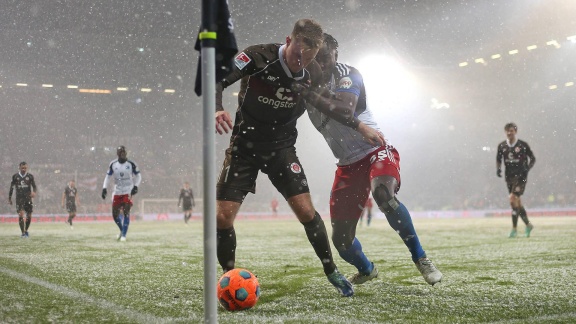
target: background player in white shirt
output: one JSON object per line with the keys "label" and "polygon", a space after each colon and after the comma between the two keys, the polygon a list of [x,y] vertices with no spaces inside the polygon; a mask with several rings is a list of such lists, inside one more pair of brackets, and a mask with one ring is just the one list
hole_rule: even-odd
{"label": "background player in white shirt", "polygon": [[[427,257],[420,243],[408,211],[404,205],[395,197],[400,187],[400,157],[395,148],[386,141],[382,145],[368,139],[357,131],[366,125],[374,129],[380,130],[366,104],[366,94],[362,76],[356,68],[337,62],[338,52],[338,42],[330,35],[324,33],[324,42],[316,58],[322,69],[325,86],[322,94],[310,90],[306,98],[312,105],[308,106],[309,117],[316,128],[324,136],[334,155],[338,158],[337,167],[330,200],[330,211],[333,230],[332,240],[341,257],[357,268],[359,272],[349,279],[354,284],[360,284],[377,277],[378,271],[374,264],[368,260],[359,241],[355,236],[357,223],[371,191],[378,208],[385,214],[390,225],[400,236],[410,251],[413,261],[427,282],[432,285],[442,280],[442,274]],[[354,116],[361,122],[356,130],[336,122],[314,107],[319,105],[331,105],[334,111],[339,111],[346,116]]]}
{"label": "background player in white shirt", "polygon": [[[107,195],[107,188],[111,178],[114,178],[114,188],[112,210],[112,215],[115,222],[120,229],[120,233],[117,238],[119,241],[126,241],[126,236],[130,222],[130,210],[133,204],[130,198],[138,192],[138,187],[141,182],[141,176],[137,165],[132,161],[127,159],[127,152],[125,146],[120,146],[116,149],[118,158],[112,161],[109,166],[103,185],[102,194],[102,198],[105,199]],[[120,215],[121,209],[124,216],[122,221]]]}

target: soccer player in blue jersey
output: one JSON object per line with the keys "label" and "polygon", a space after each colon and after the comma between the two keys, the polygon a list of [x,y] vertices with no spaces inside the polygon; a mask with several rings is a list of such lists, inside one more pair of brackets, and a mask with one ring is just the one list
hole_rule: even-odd
{"label": "soccer player in blue jersey", "polygon": [[[126,241],[126,236],[130,222],[130,210],[133,204],[131,199],[138,191],[138,187],[141,181],[141,176],[140,171],[135,162],[127,159],[127,152],[125,146],[119,146],[117,149],[117,158],[110,163],[108,169],[103,185],[102,194],[102,199],[106,199],[107,193],[107,188],[111,178],[115,180],[112,209],[112,216],[120,231],[117,237],[118,241]],[[120,217],[121,211],[124,217]]]}
{"label": "soccer player in blue jersey", "polygon": [[324,137],[338,161],[330,201],[330,212],[333,229],[332,240],[341,257],[359,270],[350,280],[353,284],[361,284],[378,276],[378,270],[362,251],[362,245],[356,237],[356,227],[362,213],[370,192],[379,208],[385,215],[390,225],[399,235],[409,250],[413,261],[427,283],[433,285],[441,281],[442,274],[427,256],[421,245],[408,210],[395,196],[400,188],[400,156],[396,149],[386,141],[378,143],[368,140],[356,130],[336,122],[317,108],[321,106],[328,106],[346,116],[355,115],[361,123],[379,131],[378,126],[367,106],[365,89],[362,76],[358,70],[348,65],[337,62],[338,54],[338,42],[330,34],[324,34],[324,42],[316,58],[323,71],[323,81],[325,86],[323,92],[308,91],[306,97],[309,102],[308,113],[313,124]]}

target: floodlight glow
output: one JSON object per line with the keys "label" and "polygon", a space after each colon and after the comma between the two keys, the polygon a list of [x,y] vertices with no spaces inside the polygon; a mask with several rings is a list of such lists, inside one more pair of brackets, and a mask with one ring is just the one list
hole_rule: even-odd
{"label": "floodlight glow", "polygon": [[477,58],[476,60],[475,58],[475,63],[483,64],[487,64],[486,63],[483,58]]}
{"label": "floodlight glow", "polygon": [[115,90],[120,91],[128,91],[128,88],[126,87],[117,87],[117,89]]}
{"label": "floodlight glow", "polygon": [[165,89],[164,92],[167,93],[175,93],[175,90],[173,89]]}
{"label": "floodlight glow", "polygon": [[548,41],[546,44],[546,45],[553,46],[558,49],[559,48],[561,47],[559,43],[555,40],[550,40],[552,41]]}
{"label": "floodlight glow", "polygon": [[42,84],[42,87],[45,88],[51,88],[54,86],[51,84]]}
{"label": "floodlight glow", "polygon": [[409,105],[416,96],[417,90],[417,83],[415,77],[401,63],[390,57],[382,55],[373,55],[362,58],[356,66],[363,76],[364,84],[366,89],[368,104],[371,108],[373,114],[378,118],[380,114],[384,115],[385,107],[398,107],[402,109]]}
{"label": "floodlight glow", "polygon": [[29,85],[26,83],[16,83],[16,86],[23,87],[25,87]]}
{"label": "floodlight glow", "polygon": [[550,85],[548,88],[551,90],[553,90],[557,89],[557,85]]}
{"label": "floodlight glow", "polygon": [[468,65],[468,62],[463,62],[459,63],[460,68],[461,67],[464,67]]}
{"label": "floodlight glow", "polygon": [[495,54],[490,57],[493,59],[497,59],[501,58],[501,55],[499,54]]}
{"label": "floodlight glow", "polygon": [[565,85],[567,87],[575,85],[574,84],[574,82],[566,82]]}
{"label": "floodlight glow", "polygon": [[232,96],[236,96],[236,97],[240,94],[237,92],[232,92]]}
{"label": "floodlight glow", "polygon": [[153,89],[147,88],[141,88],[141,92],[151,92],[152,90]]}
{"label": "floodlight glow", "polygon": [[531,51],[532,50],[536,49],[537,47],[537,45],[529,45],[531,46],[527,46],[527,50]]}
{"label": "floodlight glow", "polygon": [[512,50],[508,52],[509,55],[513,55],[518,53],[520,51],[516,50]]}
{"label": "floodlight glow", "polygon": [[78,86],[76,85],[68,85],[67,88],[70,89],[78,89]]}
{"label": "floodlight glow", "polygon": [[567,40],[569,40],[574,43],[576,43],[576,35],[572,35],[572,36],[567,37]]}

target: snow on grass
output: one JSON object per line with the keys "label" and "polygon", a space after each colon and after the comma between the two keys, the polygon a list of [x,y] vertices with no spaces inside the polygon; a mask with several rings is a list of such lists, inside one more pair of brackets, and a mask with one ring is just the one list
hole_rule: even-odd
{"label": "snow on grass", "polygon": [[[576,244],[575,217],[533,218],[535,226],[532,238],[507,239],[511,220],[502,218],[470,219],[415,219],[414,223],[427,254],[444,274],[443,281],[433,287],[426,284],[414,265],[404,244],[384,220],[375,219],[370,227],[359,227],[357,233],[366,253],[381,271],[377,279],[355,287],[356,295],[351,298],[341,298],[327,280],[301,225],[296,221],[237,221],[237,266],[249,269],[258,276],[263,294],[255,308],[244,312],[230,313],[219,308],[219,321],[223,323],[337,323],[428,322],[432,323],[533,322],[575,322],[576,258],[571,251]],[[3,322],[151,322],[203,322],[203,243],[201,222],[186,226],[179,222],[132,222],[127,242],[116,242],[117,229],[113,223],[77,223],[73,231],[63,224],[32,223],[30,239],[19,239],[17,224],[0,224],[0,243],[3,248],[0,254],[0,316]],[[357,270],[341,260],[333,248],[336,262],[341,272],[351,276]]]}

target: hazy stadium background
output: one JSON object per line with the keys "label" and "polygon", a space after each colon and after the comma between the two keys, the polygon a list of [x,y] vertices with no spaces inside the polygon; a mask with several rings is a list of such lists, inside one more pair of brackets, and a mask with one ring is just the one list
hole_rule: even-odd
{"label": "hazy stadium background", "polygon": [[[523,201],[529,210],[573,210],[576,203],[576,156],[573,141],[576,136],[576,59],[576,2],[565,0],[539,1],[512,0],[495,3],[480,1],[385,1],[379,0],[313,1],[296,0],[285,3],[258,1],[229,1],[240,49],[255,43],[283,42],[297,18],[313,17],[340,42],[340,61],[362,68],[367,83],[370,106],[385,134],[401,153],[402,187],[399,197],[412,211],[447,211],[468,211],[506,210],[508,205],[504,180],[495,176],[495,148],[504,138],[503,125],[511,120],[519,125],[518,137],[529,142],[537,158]],[[190,181],[196,197],[202,198],[202,163],[201,100],[192,93],[198,54],[193,49],[200,18],[200,1],[158,1],[74,2],[29,0],[4,3],[0,12],[0,154],[0,199],[6,203],[10,178],[20,161],[27,161],[40,189],[35,202],[35,215],[64,213],[59,204],[66,181],[76,178],[82,204],[79,213],[109,213],[109,207],[101,202],[100,191],[107,165],[115,156],[115,146],[126,145],[131,159],[139,164],[144,178],[135,204],[144,199],[176,199],[183,181]],[[327,212],[335,160],[324,141],[304,115],[299,121],[300,137],[296,147],[309,180],[316,209]],[[260,176],[256,195],[249,195],[241,211],[267,213],[272,197],[280,197],[264,175]],[[230,136],[217,136],[216,160],[219,168]],[[233,88],[225,91],[226,108],[232,114],[237,107]],[[111,90],[110,94],[82,93],[68,85],[89,89]],[[14,207],[0,203],[0,214],[14,214]],[[281,199],[280,211],[288,214],[288,207]],[[384,70],[379,79],[373,73]]]}

